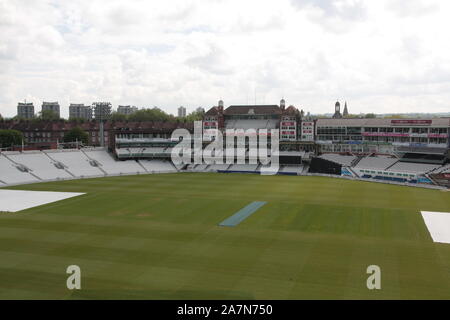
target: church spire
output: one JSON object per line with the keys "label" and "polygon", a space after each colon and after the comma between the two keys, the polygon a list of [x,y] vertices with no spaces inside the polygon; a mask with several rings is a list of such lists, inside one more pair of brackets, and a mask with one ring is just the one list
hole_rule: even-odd
{"label": "church spire", "polygon": [[348,112],[347,103],[345,100],[344,110],[343,111],[343,116],[346,117],[348,116]]}

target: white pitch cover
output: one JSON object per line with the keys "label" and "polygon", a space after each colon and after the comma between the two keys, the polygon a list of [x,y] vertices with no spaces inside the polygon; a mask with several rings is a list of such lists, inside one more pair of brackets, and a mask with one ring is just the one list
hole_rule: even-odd
{"label": "white pitch cover", "polygon": [[7,212],[15,212],[34,207],[57,201],[66,199],[84,194],[85,193],[59,192],[37,191],[14,190],[10,190],[0,189],[0,211]]}
{"label": "white pitch cover", "polygon": [[450,243],[450,212],[439,212],[421,211],[422,216],[434,242],[445,243]]}

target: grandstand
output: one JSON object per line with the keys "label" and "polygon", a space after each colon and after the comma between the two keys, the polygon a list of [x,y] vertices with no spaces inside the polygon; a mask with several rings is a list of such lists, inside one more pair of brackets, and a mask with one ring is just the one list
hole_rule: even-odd
{"label": "grandstand", "polygon": [[446,164],[448,165],[445,165],[441,167],[439,167],[431,171],[431,172],[436,173],[450,173],[450,164]]}
{"label": "grandstand", "polygon": [[145,169],[141,166],[135,161],[117,161],[109,154],[103,150],[88,150],[84,152],[88,158],[94,161],[99,164],[98,167],[105,172],[110,175],[132,174],[136,174],[145,173]]}
{"label": "grandstand", "polygon": [[387,169],[387,171],[396,172],[410,173],[419,174],[424,174],[432,170],[436,169],[440,167],[439,165],[426,164],[420,163],[400,162],[396,162],[394,165]]}
{"label": "grandstand", "polygon": [[45,153],[33,151],[29,152],[26,151],[22,153],[18,152],[9,153],[3,155],[7,158],[14,163],[19,165],[31,174],[38,178],[40,180],[54,180],[70,178],[72,177],[68,172],[64,170],[64,167],[60,166],[59,168],[54,165],[58,163],[51,160]]}
{"label": "grandstand", "polygon": [[0,185],[11,185],[33,183],[43,181],[48,181],[72,179],[130,174],[155,173],[163,173],[176,172],[180,169],[173,165],[171,161],[154,159],[150,160],[142,159],[138,161],[132,160],[123,161],[115,160],[104,148],[92,148],[84,150],[72,149],[54,150],[23,152],[2,152],[0,155]]}
{"label": "grandstand", "polygon": [[304,168],[302,165],[298,166],[284,165],[285,166],[281,166],[278,172],[278,173],[283,174],[288,174],[299,175],[303,172]]}
{"label": "grandstand", "polygon": [[438,154],[416,153],[404,153],[401,158],[401,161],[406,162],[423,163],[436,164],[440,164],[440,165],[444,164],[444,163],[446,159],[445,154]]}
{"label": "grandstand", "polygon": [[169,172],[177,172],[177,168],[175,167],[171,161],[152,159],[153,160],[149,160],[141,159],[143,160],[138,160],[138,163],[142,165],[145,170],[150,173]]}
{"label": "grandstand", "polygon": [[227,171],[228,169],[231,165],[229,164],[212,164],[209,168],[208,172],[209,171]]}
{"label": "grandstand", "polygon": [[98,167],[94,166],[90,163],[90,159],[81,151],[76,149],[64,149],[62,150],[50,150],[44,151],[47,156],[54,160],[59,162],[65,165],[68,171],[72,174],[77,177],[90,177],[101,176],[105,175]]}
{"label": "grandstand", "polygon": [[228,169],[227,171],[232,172],[241,172],[252,173],[256,173],[259,165],[257,164],[232,164]]}
{"label": "grandstand", "polygon": [[[319,158],[330,162],[324,163],[314,162],[314,172],[338,174],[349,177],[391,181],[404,183],[405,182],[417,184],[438,184],[444,187],[447,183],[441,183],[442,180],[432,178],[428,175],[431,173],[437,174],[446,167],[439,164],[435,164],[424,161],[418,163],[412,162],[408,159],[379,155],[377,156],[373,155],[364,157],[360,157],[336,154],[322,154]],[[342,166],[341,170],[331,169],[334,166],[329,163],[335,163],[336,166]]]}
{"label": "grandstand", "polygon": [[153,147],[135,148],[116,148],[116,154],[119,159],[137,158],[160,157],[170,156],[171,148],[167,147]]}
{"label": "grandstand", "polygon": [[[190,171],[195,172],[216,172],[265,174],[268,167],[260,164],[226,164],[188,164],[174,165],[169,158],[151,157],[139,159],[117,160],[103,148],[86,148],[81,150],[76,149],[23,152],[3,152],[0,156],[0,185],[11,185],[47,181],[108,176]],[[319,174],[341,175],[358,179],[362,178],[404,183],[435,184],[448,187],[445,174],[450,171],[450,164],[442,165],[422,163],[403,162],[394,157],[378,156],[359,157],[346,155],[332,154],[324,154],[307,162],[281,163],[278,171],[273,173],[290,175]],[[296,159],[298,153],[293,152],[291,159]],[[283,150],[280,154],[287,154]]]}
{"label": "grandstand", "polygon": [[208,164],[197,164],[199,165],[195,165],[192,169],[194,171],[201,172],[205,172],[206,170],[209,166]]}
{"label": "grandstand", "polygon": [[18,165],[13,162],[6,157],[5,154],[1,154],[0,157],[0,181],[4,184],[8,185],[15,184],[32,183],[40,180],[26,171],[22,171],[18,169]]}
{"label": "grandstand", "polygon": [[343,155],[328,153],[326,153],[320,156],[323,159],[334,162],[340,164],[344,166],[351,166],[352,162],[357,158],[354,156]]}
{"label": "grandstand", "polygon": [[370,157],[365,157],[361,158],[355,167],[355,169],[380,169],[384,170],[391,166],[399,160],[397,158],[381,156],[379,157],[372,156]]}

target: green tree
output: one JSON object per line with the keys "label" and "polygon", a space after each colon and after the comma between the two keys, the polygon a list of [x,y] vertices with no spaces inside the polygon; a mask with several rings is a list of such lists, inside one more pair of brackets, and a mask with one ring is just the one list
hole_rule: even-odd
{"label": "green tree", "polygon": [[86,145],[87,143],[88,145],[88,134],[81,128],[77,126],[66,132],[63,138],[63,141],[66,142],[73,142],[77,141],[81,142]]}
{"label": "green tree", "polygon": [[110,120],[117,121],[123,121],[127,120],[127,115],[120,113],[116,112],[112,112],[111,117],[110,115]]}
{"label": "green tree", "polygon": [[39,119],[42,120],[59,120],[60,118],[57,113],[52,110],[44,110],[40,112],[39,113]]}
{"label": "green tree", "polygon": [[0,131],[0,147],[10,147],[14,145],[19,145],[21,144],[23,140],[23,136],[22,132],[16,130],[4,129]]}
{"label": "green tree", "polygon": [[198,121],[202,120],[204,115],[204,110],[197,110],[190,113],[184,118],[185,122],[189,122]]}
{"label": "green tree", "polygon": [[128,118],[131,121],[169,121],[173,122],[175,121],[175,117],[166,113],[162,110],[156,107],[152,108],[144,109],[141,109],[129,115]]}
{"label": "green tree", "polygon": [[393,115],[388,115],[384,116],[384,118],[389,119],[398,119],[405,118],[405,116],[398,114],[391,114]]}
{"label": "green tree", "polygon": [[368,113],[363,117],[366,118],[376,118],[376,115],[373,113]]}

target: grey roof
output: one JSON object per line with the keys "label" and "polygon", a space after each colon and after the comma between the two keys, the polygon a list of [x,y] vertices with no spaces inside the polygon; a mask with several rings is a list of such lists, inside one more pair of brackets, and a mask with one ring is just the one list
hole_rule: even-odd
{"label": "grey roof", "polygon": [[277,105],[233,105],[224,110],[224,114],[227,115],[243,115],[254,114],[258,115],[265,114],[281,114],[281,110],[279,106]]}

